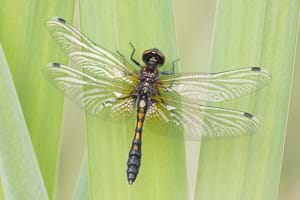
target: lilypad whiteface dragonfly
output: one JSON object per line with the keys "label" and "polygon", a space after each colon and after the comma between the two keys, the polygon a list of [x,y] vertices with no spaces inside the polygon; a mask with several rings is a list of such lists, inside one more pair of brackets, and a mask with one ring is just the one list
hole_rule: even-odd
{"label": "lilypad whiteface dragonfly", "polygon": [[93,115],[98,116],[105,112],[123,114],[129,114],[137,112],[137,119],[134,136],[127,164],[127,178],[130,185],[134,182],[137,176],[141,162],[141,142],[144,120],[170,124],[184,128],[187,134],[197,136],[234,136],[257,131],[259,126],[256,118],[250,113],[214,107],[206,106],[205,102],[220,102],[242,96],[262,87],[271,79],[269,74],[263,69],[259,67],[252,67],[217,73],[174,73],[174,66],[172,71],[159,71],[165,61],[165,57],[159,50],[154,48],[144,51],[142,58],[144,65],[134,59],[134,46],[131,56],[132,65],[119,53],[115,53],[97,45],[61,18],[55,17],[47,21],[47,26],[53,38],[71,59],[74,64],[70,66],[57,63],[50,63],[46,69],[46,74],[58,88],[62,90],[74,100],[80,103]]}

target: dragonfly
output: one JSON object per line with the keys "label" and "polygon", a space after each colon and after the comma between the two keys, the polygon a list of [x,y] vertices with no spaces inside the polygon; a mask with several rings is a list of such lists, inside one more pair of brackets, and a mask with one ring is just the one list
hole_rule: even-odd
{"label": "dragonfly", "polygon": [[131,63],[120,53],[111,51],[96,44],[62,18],[58,17],[53,17],[46,22],[50,34],[62,49],[71,59],[73,65],[70,66],[55,62],[48,64],[45,70],[46,75],[57,88],[61,90],[75,101],[81,104],[91,115],[100,116],[105,113],[132,116],[136,111],[136,125],[127,163],[127,180],[129,184],[133,184],[137,177],[141,164],[141,151],[143,127],[145,122],[170,125],[183,128],[185,133],[190,136],[236,136],[248,133],[256,133],[259,128],[259,121],[255,116],[247,112],[208,106],[207,103],[220,102],[237,98],[248,94],[266,85],[271,79],[270,74],[264,69],[260,67],[251,67],[216,73],[174,73],[175,65],[173,61],[172,71],[160,71],[166,59],[163,53],[159,49],[153,48],[144,51],[142,55],[143,65],[134,58],[136,48],[132,45],[132,52],[130,57]]}

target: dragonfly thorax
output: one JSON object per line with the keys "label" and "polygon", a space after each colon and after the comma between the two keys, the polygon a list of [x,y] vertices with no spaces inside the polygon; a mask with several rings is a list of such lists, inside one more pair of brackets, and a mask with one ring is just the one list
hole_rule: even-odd
{"label": "dragonfly thorax", "polygon": [[154,83],[158,78],[158,71],[156,70],[153,71],[148,69],[147,67],[144,67],[141,71],[140,73],[139,82],[137,86],[138,95],[139,94],[148,94],[151,96],[155,94],[155,90]]}
{"label": "dragonfly thorax", "polygon": [[147,66],[145,67],[141,70],[140,76],[140,80],[150,82],[152,82],[158,78],[158,70],[156,69],[152,69],[151,67]]}

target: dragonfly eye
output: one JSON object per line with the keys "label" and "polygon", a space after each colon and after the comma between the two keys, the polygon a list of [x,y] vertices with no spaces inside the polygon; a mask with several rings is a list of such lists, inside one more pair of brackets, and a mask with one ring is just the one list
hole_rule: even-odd
{"label": "dragonfly eye", "polygon": [[150,49],[145,51],[144,50],[143,56],[143,60],[146,64],[150,62],[154,62],[160,65],[163,65],[165,60],[165,58],[163,54],[157,49]]}

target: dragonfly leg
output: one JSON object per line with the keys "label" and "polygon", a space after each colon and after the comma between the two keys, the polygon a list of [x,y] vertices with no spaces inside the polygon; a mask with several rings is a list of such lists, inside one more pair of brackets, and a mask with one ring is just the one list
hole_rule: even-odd
{"label": "dragonfly leg", "polygon": [[180,60],[180,58],[178,58],[173,61],[172,62],[172,72],[175,73],[176,62],[177,64]]}
{"label": "dragonfly leg", "polygon": [[119,56],[125,59],[125,57],[119,50],[115,51],[119,54]]}
{"label": "dragonfly leg", "polygon": [[141,67],[141,64],[137,61],[134,59],[135,50],[136,50],[132,43],[130,41],[129,44],[132,48],[132,52],[130,57],[131,61],[135,63],[137,66]]}
{"label": "dragonfly leg", "polygon": [[169,90],[170,89],[171,89],[174,83],[174,80],[172,80],[170,84],[166,87],[162,87],[162,88],[164,92],[168,92]]}
{"label": "dragonfly leg", "polygon": [[116,51],[121,58],[122,58],[124,64],[126,60],[126,59],[124,55],[118,50]]}
{"label": "dragonfly leg", "polygon": [[180,61],[179,57],[177,60],[176,58],[173,62],[172,60],[172,67],[171,71],[166,71],[160,72],[160,74],[167,75],[173,75],[175,73],[176,63]]}

